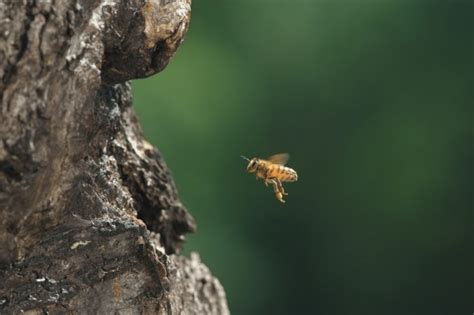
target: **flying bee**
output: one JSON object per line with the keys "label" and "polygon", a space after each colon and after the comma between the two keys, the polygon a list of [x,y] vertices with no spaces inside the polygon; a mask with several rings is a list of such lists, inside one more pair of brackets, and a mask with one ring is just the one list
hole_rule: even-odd
{"label": "flying bee", "polygon": [[265,185],[272,184],[277,200],[284,203],[283,196],[288,195],[283,188],[282,182],[295,182],[298,178],[296,171],[288,167],[283,166],[287,163],[290,154],[284,153],[280,154],[276,154],[271,156],[265,160],[264,159],[254,158],[250,159],[246,157],[242,156],[241,157],[249,162],[247,168],[247,172],[251,173],[255,173],[257,181],[260,178],[264,180]]}

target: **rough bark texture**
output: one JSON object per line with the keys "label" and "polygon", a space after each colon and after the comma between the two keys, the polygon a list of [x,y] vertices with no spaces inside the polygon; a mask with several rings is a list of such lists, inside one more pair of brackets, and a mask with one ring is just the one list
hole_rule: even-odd
{"label": "rough bark texture", "polygon": [[162,70],[176,51],[188,27],[190,16],[190,0],[7,0],[0,3],[0,315],[26,312],[30,314],[56,313],[107,314],[228,314],[224,290],[194,253],[189,259],[178,255],[185,234],[196,229],[194,221],[179,200],[171,175],[159,152],[145,141],[131,103],[130,79],[148,76]]}

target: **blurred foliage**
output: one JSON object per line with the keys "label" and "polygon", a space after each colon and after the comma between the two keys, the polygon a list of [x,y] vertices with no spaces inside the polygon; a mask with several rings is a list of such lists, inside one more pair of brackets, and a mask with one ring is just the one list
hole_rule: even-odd
{"label": "blurred foliage", "polygon": [[[194,0],[191,26],[185,42],[164,72],[151,78],[133,82],[134,101],[147,138],[160,149],[172,171],[182,199],[198,222],[198,233],[188,237],[187,250],[196,250],[225,286],[232,314],[469,314],[474,311],[473,242],[473,70],[474,0],[403,0],[283,1],[279,0],[207,1]],[[290,152],[289,166],[298,170],[300,181],[285,185],[289,194],[284,205],[275,200],[271,190],[245,172],[246,163],[238,155],[264,157],[277,152]]]}

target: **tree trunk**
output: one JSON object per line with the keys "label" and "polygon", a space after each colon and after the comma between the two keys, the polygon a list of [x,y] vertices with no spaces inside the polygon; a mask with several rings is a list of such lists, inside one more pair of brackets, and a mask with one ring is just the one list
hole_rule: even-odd
{"label": "tree trunk", "polygon": [[180,202],[170,173],[159,152],[145,141],[131,103],[130,79],[149,76],[162,70],[176,51],[187,30],[190,17],[190,0],[3,0],[0,5],[0,183],[0,313],[58,314],[63,313],[94,314],[228,314],[224,289],[194,253],[189,259],[178,255],[185,234],[195,230],[194,220]]}

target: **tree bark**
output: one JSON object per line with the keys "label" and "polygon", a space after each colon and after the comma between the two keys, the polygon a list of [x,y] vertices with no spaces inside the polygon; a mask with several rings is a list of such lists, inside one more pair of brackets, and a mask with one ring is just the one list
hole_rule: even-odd
{"label": "tree bark", "polygon": [[176,51],[188,28],[190,17],[190,0],[5,0],[0,3],[0,245],[0,314],[56,314],[67,313],[94,314],[228,314],[224,289],[194,253],[189,259],[178,255],[186,233],[196,231],[195,222],[179,200],[173,179],[159,152],[145,141],[131,103],[130,79],[149,76],[162,70]]}

